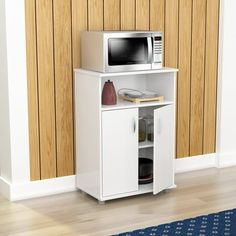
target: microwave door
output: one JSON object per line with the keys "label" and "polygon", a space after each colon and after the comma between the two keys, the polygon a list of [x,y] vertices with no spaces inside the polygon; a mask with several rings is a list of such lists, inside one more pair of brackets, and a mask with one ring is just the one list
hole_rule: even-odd
{"label": "microwave door", "polygon": [[127,38],[129,37],[125,38],[109,38],[108,41],[108,56],[107,71],[112,72],[122,71],[141,70],[151,69],[150,56],[150,47],[149,40],[145,37],[133,37]]}

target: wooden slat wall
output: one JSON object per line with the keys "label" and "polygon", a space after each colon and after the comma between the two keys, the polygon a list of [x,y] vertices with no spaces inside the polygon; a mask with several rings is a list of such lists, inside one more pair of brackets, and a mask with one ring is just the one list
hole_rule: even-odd
{"label": "wooden slat wall", "polygon": [[197,0],[193,1],[192,39],[192,50],[191,73],[191,96],[190,127],[190,156],[201,155],[203,152],[203,127],[204,95],[205,59],[205,39],[206,17],[206,0]]}
{"label": "wooden slat wall", "polygon": [[88,0],[88,30],[103,30],[104,26],[104,19],[103,21],[104,13],[104,5],[103,0]]}
{"label": "wooden slat wall", "polygon": [[120,0],[104,0],[104,30],[120,30]]}
{"label": "wooden slat wall", "polygon": [[177,144],[176,147],[177,157],[184,157],[189,156],[190,132],[190,100],[191,78],[191,51],[192,15],[192,1],[186,0],[179,0],[179,41],[178,66],[179,70],[178,77],[178,94],[177,119],[177,136],[176,140]]}
{"label": "wooden slat wall", "polygon": [[135,25],[136,19],[135,21],[136,7],[135,0],[121,0],[120,5],[121,3],[121,30],[135,30]]}
{"label": "wooden slat wall", "polygon": [[41,0],[36,2],[36,8],[37,40],[37,48],[38,70],[38,81],[39,107],[40,147],[41,171],[41,179],[51,178],[56,177],[56,148],[55,111],[55,97],[54,68],[54,53],[53,30],[54,29],[53,22],[53,9],[52,0]]}
{"label": "wooden slat wall", "polygon": [[216,109],[217,89],[217,72],[218,50],[218,39],[219,17],[219,0],[207,0],[207,5],[206,28],[206,49],[205,56],[206,54],[205,61],[205,75],[204,112],[204,121],[203,152],[205,153],[211,153],[215,151],[216,124]]}
{"label": "wooden slat wall", "polygon": [[165,30],[165,0],[150,0],[150,30],[155,31],[162,31],[164,34]]}
{"label": "wooden slat wall", "polygon": [[164,41],[165,49],[165,66],[177,68],[178,66],[178,21],[179,17],[178,14],[179,10],[178,5],[178,1],[174,0],[166,0],[165,13],[165,43]]}
{"label": "wooden slat wall", "polygon": [[54,54],[55,76],[55,86],[56,116],[57,156],[57,176],[62,176],[71,175],[74,173],[73,134],[73,117],[72,94],[72,55],[72,41],[71,34],[72,36],[71,13],[71,1],[53,0],[54,26]]}
{"label": "wooden slat wall", "polygon": [[80,67],[80,32],[86,30],[87,30],[88,24],[87,26],[88,18],[88,14],[87,16],[88,11],[87,10],[88,8],[87,1],[81,0],[72,0],[72,33],[73,31],[72,38],[72,54],[73,64],[73,68],[76,68]]}
{"label": "wooden slat wall", "polygon": [[216,101],[217,73],[219,0],[39,0],[25,0],[26,10],[26,32],[28,65],[29,124],[30,134],[31,179],[36,180],[74,174],[73,97],[73,68],[80,67],[80,32],[84,30],[149,30],[162,31],[164,36],[165,65],[179,68],[177,90],[177,142],[176,151],[177,157],[183,157],[215,152]]}
{"label": "wooden slat wall", "polygon": [[150,15],[149,0],[136,0],[136,30],[149,30],[150,24]]}
{"label": "wooden slat wall", "polygon": [[25,4],[26,20],[26,33],[27,55],[27,66],[28,88],[29,114],[29,129],[30,157],[31,157],[30,161],[31,179],[34,180],[40,180],[40,155],[39,138],[40,140],[39,133],[39,122],[38,115],[39,117],[38,107],[39,109],[38,102],[38,85],[37,54],[36,33],[36,29],[35,25],[36,21],[35,7],[35,1],[30,0],[26,0]]}

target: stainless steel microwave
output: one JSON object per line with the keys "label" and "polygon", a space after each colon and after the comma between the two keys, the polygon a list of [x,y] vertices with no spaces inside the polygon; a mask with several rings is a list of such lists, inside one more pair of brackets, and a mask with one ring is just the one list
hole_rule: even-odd
{"label": "stainless steel microwave", "polygon": [[86,31],[81,33],[81,67],[84,69],[96,71],[101,72],[115,72],[130,71],[143,70],[158,69],[162,68],[163,36],[161,32],[153,32],[123,31],[125,32],[117,31],[108,32],[104,31],[92,31],[88,32]]}

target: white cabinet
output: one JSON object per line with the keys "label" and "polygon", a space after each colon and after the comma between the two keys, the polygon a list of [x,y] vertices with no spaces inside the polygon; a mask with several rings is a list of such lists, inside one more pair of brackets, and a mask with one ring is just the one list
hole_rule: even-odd
{"label": "white cabinet", "polygon": [[[75,107],[76,141],[76,170],[77,188],[87,193],[101,201],[151,192],[156,194],[167,188],[174,187],[174,161],[175,139],[175,109],[176,69],[164,68],[161,70],[155,70],[120,73],[99,73],[79,69],[75,71]],[[108,79],[114,82],[116,90],[121,88],[146,89],[154,90],[165,97],[165,101],[157,102],[133,103],[119,100],[116,105],[108,106],[101,105],[101,94],[103,85]],[[153,183],[145,184],[139,184],[139,158],[143,156],[153,160]],[[153,141],[139,142],[139,117],[150,114],[153,119]]]}
{"label": "white cabinet", "polygon": [[138,109],[134,108],[132,109],[117,110],[111,111],[106,111],[102,113],[102,154],[103,152],[102,161],[102,166],[103,172],[102,176],[103,184],[103,196],[111,196],[117,194],[125,193],[138,190],[138,180],[137,182],[138,171]]}

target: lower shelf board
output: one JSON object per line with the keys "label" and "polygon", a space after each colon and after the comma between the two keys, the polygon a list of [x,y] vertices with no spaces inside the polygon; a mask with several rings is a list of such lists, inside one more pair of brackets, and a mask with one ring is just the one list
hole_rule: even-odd
{"label": "lower shelf board", "polygon": [[144,193],[153,192],[153,183],[149,183],[151,184],[139,184],[139,190],[137,192],[140,194]]}
{"label": "lower shelf board", "polygon": [[154,143],[150,141],[147,140],[143,142],[139,142],[139,149],[142,149],[152,147],[154,146]]}

